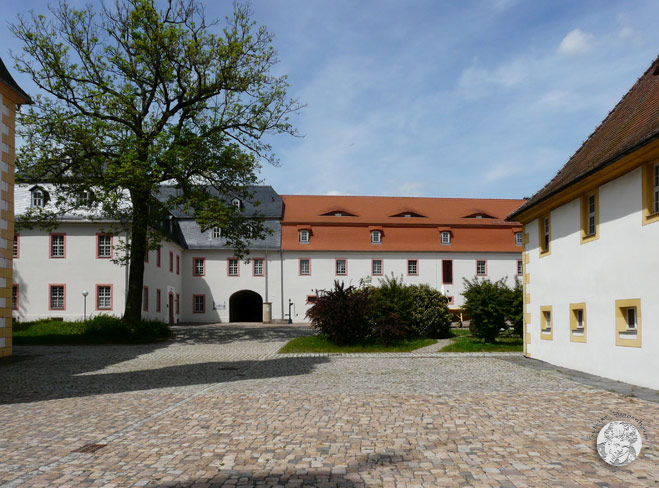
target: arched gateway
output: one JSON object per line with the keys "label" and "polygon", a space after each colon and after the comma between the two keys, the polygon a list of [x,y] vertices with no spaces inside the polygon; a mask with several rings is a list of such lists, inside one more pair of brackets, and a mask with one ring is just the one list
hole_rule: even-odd
{"label": "arched gateway", "polygon": [[250,290],[241,290],[230,296],[229,303],[229,314],[230,322],[263,322],[263,298],[257,293]]}

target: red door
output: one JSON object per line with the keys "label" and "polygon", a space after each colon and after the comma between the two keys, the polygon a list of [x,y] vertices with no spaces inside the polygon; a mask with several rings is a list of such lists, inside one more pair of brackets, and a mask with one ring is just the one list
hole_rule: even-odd
{"label": "red door", "polygon": [[174,297],[173,293],[169,293],[169,325],[174,324]]}

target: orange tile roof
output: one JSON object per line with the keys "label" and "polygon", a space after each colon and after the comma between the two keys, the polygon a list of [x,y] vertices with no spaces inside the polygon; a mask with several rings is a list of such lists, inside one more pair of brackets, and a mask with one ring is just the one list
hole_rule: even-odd
{"label": "orange tile roof", "polygon": [[510,219],[515,219],[523,212],[535,206],[555,194],[575,184],[584,178],[612,164],[627,153],[656,139],[659,135],[659,56],[653,63],[576,152],[550,182],[510,215]]}
{"label": "orange tile roof", "polygon": [[[514,209],[523,204],[523,200],[386,197],[348,196],[310,196],[282,195],[284,202],[284,216],[282,222],[282,250],[314,251],[321,250],[382,252],[389,251],[505,252],[521,252],[521,248],[515,245],[513,232],[522,230],[520,224],[502,220]],[[370,233],[371,227],[381,228],[383,232],[382,244],[370,244]],[[301,227],[311,228],[311,238],[309,244],[299,244],[298,232]],[[442,245],[440,241],[441,230],[451,230],[453,235],[451,245]],[[323,215],[335,211],[353,214],[355,216],[327,216]],[[419,214],[424,217],[391,217],[403,213]],[[495,218],[465,218],[474,214],[486,214]]]}

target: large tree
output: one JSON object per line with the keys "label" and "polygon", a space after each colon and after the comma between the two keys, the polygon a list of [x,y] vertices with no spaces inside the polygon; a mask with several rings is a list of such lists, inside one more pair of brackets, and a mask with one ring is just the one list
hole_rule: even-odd
{"label": "large tree", "polygon": [[[77,10],[62,2],[47,16],[32,14],[11,25],[13,33],[24,42],[24,53],[14,57],[18,70],[29,75],[43,92],[20,118],[20,133],[24,142],[17,159],[18,176],[24,181],[47,181],[56,186],[55,196],[47,207],[30,209],[23,220],[53,225],[58,215],[83,209],[112,220],[129,236],[124,257],[130,268],[125,320],[140,319],[145,253],[162,240],[161,224],[174,207],[192,212],[203,229],[216,225],[236,248],[244,249],[244,240],[255,228],[242,217],[239,209],[217,194],[248,198],[247,185],[255,183],[260,162],[278,163],[264,135],[295,132],[287,117],[301,108],[297,102],[288,98],[286,77],[272,75],[277,59],[269,32],[252,21],[249,5],[234,4],[234,13],[223,22],[207,21],[203,7],[195,0],[168,0],[160,10],[153,0],[117,0],[113,5]],[[162,184],[176,187],[170,199],[157,198]],[[257,236],[264,230],[257,224]]]}

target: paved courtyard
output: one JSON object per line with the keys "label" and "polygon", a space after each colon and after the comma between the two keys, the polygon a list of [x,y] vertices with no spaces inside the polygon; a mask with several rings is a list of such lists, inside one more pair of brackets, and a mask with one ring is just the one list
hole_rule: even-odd
{"label": "paved courtyard", "polygon": [[[304,326],[177,326],[175,342],[141,346],[15,347],[15,355],[0,362],[0,486],[129,486],[170,487],[243,486],[394,487],[473,486],[478,487],[659,486],[659,452],[657,447],[659,408],[655,392],[644,391],[645,399],[606,390],[606,382],[584,384],[553,368],[512,354],[484,355],[435,354],[432,349],[410,354],[318,355],[277,355],[278,349],[291,338],[311,332]],[[642,455],[628,467],[614,468],[601,461],[595,449],[595,437],[601,425],[622,415],[631,416],[645,428]]]}

